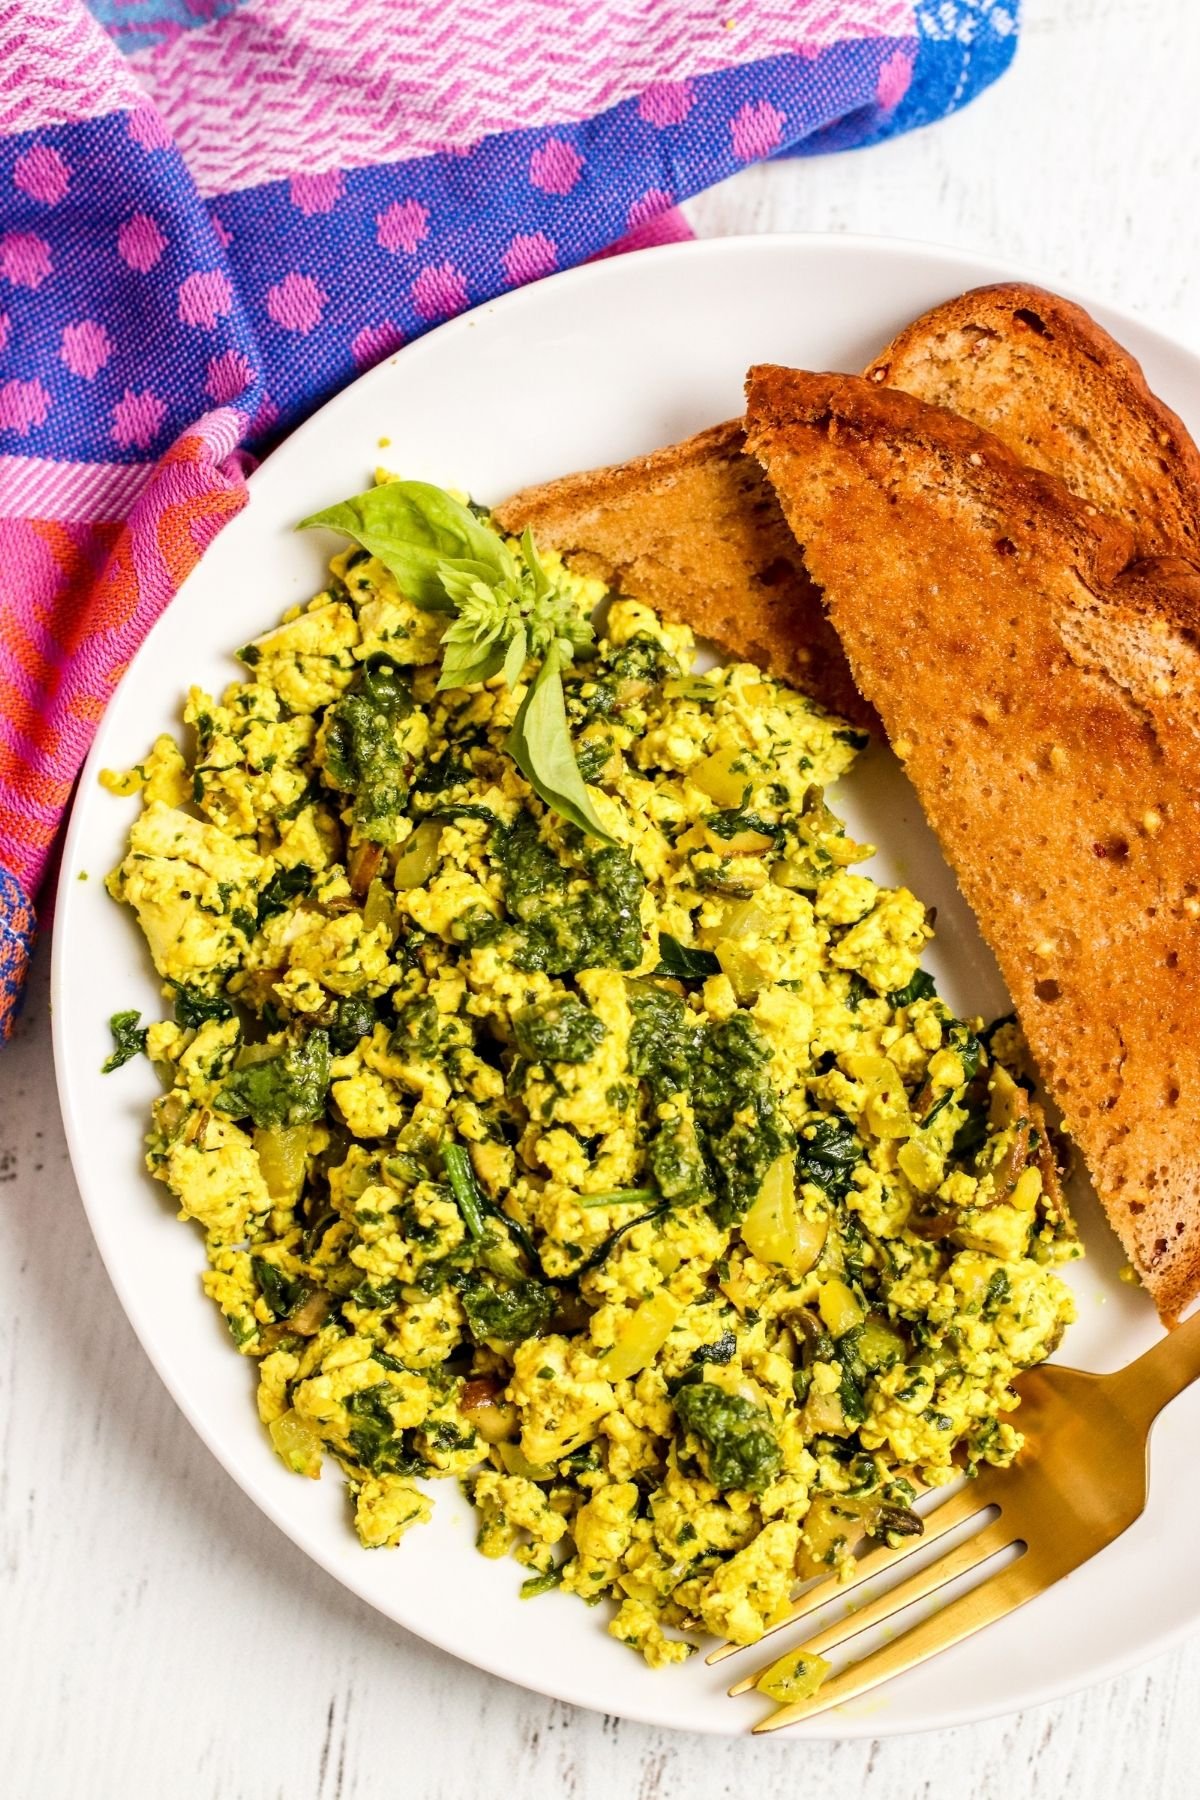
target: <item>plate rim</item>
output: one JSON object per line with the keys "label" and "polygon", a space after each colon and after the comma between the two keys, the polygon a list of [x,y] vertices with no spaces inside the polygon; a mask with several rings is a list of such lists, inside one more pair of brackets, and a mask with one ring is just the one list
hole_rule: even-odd
{"label": "plate rim", "polygon": [[[948,273],[981,267],[994,270],[991,281],[1026,281],[1081,303],[1117,336],[1125,325],[1169,355],[1188,358],[1200,373],[1200,350],[1180,335],[1128,309],[1090,296],[1039,269],[1008,263],[986,251],[918,238],[833,231],[791,231],[693,239],[575,266],[487,301],[435,327],[351,380],[300,424],[247,477],[248,503],[230,524],[248,512],[258,487],[278,470],[281,453],[294,454],[321,430],[336,429],[338,414],[351,396],[387,383],[390,369],[403,357],[407,364],[457,335],[472,330],[480,318],[525,307],[537,289],[619,284],[631,260],[640,268],[704,259],[736,258],[750,249],[769,256],[803,250],[823,257],[866,253],[884,259],[916,257],[928,264],[944,264]],[[199,1439],[265,1517],[331,1578],[403,1630],[468,1664],[530,1691],[593,1711],[605,1709],[595,1698],[577,1688],[567,1664],[553,1687],[524,1675],[514,1676],[493,1658],[464,1656],[452,1634],[408,1624],[382,1603],[366,1581],[366,1557],[361,1581],[337,1566],[321,1545],[322,1530],[286,1519],[255,1473],[212,1441],[185,1386],[169,1375],[151,1332],[143,1327],[135,1284],[109,1243],[90,1198],[82,1120],[76,1118],[62,1004],[70,939],[65,931],[52,931],[50,997],[56,1091],[77,1192],[102,1263],[135,1336],[159,1378]],[[1194,1617],[1164,1628],[1128,1650],[1116,1650],[1081,1676],[1073,1674],[1040,1681],[1037,1694],[1016,1710],[1008,1699],[947,1705],[935,1722],[888,1716],[866,1719],[822,1715],[788,1740],[795,1743],[841,1741],[951,1729],[1046,1704],[1118,1676],[1177,1647],[1200,1631],[1200,1604]],[[93,785],[101,759],[99,726],[73,792],[50,912],[62,917],[85,812],[80,797]],[[652,1707],[622,1706],[620,1716],[648,1725],[721,1737],[748,1735],[745,1717],[731,1704],[727,1713],[715,1708],[712,1722],[688,1727],[664,1720]],[[104,714],[113,706],[166,617],[202,576],[207,551],[153,624],[109,695]]]}

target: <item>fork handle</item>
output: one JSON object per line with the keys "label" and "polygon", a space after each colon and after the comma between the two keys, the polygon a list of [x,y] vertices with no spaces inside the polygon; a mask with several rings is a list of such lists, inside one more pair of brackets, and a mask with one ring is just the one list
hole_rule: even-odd
{"label": "fork handle", "polygon": [[1163,1407],[1200,1377],[1200,1312],[1199,1308],[1185,1323],[1169,1331],[1146,1352],[1110,1377],[1114,1395],[1128,1414],[1140,1419],[1147,1428]]}

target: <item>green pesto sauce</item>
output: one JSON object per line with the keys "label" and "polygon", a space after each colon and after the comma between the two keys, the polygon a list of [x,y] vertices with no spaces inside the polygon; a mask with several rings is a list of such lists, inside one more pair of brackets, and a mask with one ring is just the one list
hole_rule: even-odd
{"label": "green pesto sauce", "polygon": [[730,1394],[717,1386],[700,1380],[686,1383],[675,1394],[674,1403],[680,1431],[693,1433],[700,1443],[700,1460],[705,1476],[719,1489],[743,1489],[759,1493],[772,1481],[782,1465],[780,1447],[765,1409],[735,1394]]}
{"label": "green pesto sauce", "polygon": [[623,849],[597,848],[578,831],[568,834],[578,841],[562,860],[539,838],[538,823],[531,813],[522,813],[510,829],[496,828],[493,855],[502,877],[505,919],[499,922],[490,915],[464,915],[459,923],[462,940],[470,944],[503,939],[518,969],[562,975],[593,967],[636,969],[643,956],[640,908],[646,882],[630,856]]}
{"label": "green pesto sauce", "polygon": [[709,1198],[718,1223],[729,1224],[740,1218],[754,1199],[769,1164],[793,1147],[794,1135],[779,1103],[770,1072],[772,1048],[753,1021],[741,1011],[723,1022],[703,1022],[674,991],[646,984],[632,1001],[634,1021],[630,1036],[630,1070],[644,1081],[656,1106],[674,1095],[686,1096],[695,1115],[694,1130],[682,1122],[665,1124],[652,1136],[648,1152],[650,1165],[664,1195]]}
{"label": "green pesto sauce", "polygon": [[331,784],[354,795],[353,815],[358,834],[369,841],[386,845],[395,843],[411,783],[412,757],[397,743],[396,726],[413,711],[411,691],[395,666],[385,656],[370,657],[349,690],[329,709],[325,756],[325,772]]}

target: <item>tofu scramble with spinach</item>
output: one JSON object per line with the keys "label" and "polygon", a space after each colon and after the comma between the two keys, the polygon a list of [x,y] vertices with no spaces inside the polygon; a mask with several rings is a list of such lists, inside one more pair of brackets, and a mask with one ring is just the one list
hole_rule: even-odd
{"label": "tofu scramble with spinach", "polygon": [[[865,740],[803,696],[747,664],[694,673],[692,636],[632,599],[612,600],[598,644],[587,621],[604,594],[525,541],[503,545],[479,512],[386,477],[373,493],[325,516],[357,541],[333,559],[327,589],[239,653],[246,675],[218,700],[194,688],[186,701],[187,749],[165,736],[116,789],[144,800],[109,891],[135,909],[172,1015],[147,1027],[118,1014],[113,1065],[143,1047],[162,1076],[146,1161],[207,1242],[205,1289],[258,1374],[258,1411],[276,1452],[300,1476],[340,1465],[364,1546],[391,1546],[432,1511],[428,1477],[460,1479],[477,1508],[479,1550],[524,1564],[528,1595],[556,1586],[609,1609],[609,1630],[658,1666],[687,1658],[696,1632],[754,1641],[805,1576],[849,1566],[857,1539],[916,1533],[918,1490],[1017,1453],[1012,1378],[1053,1350],[1074,1309],[1055,1267],[1078,1250],[1014,1029],[954,1018],[919,965],[932,930],[920,900],[853,871],[865,856],[824,800]],[[441,564],[393,548],[372,512],[409,492],[438,549],[463,553]]]}

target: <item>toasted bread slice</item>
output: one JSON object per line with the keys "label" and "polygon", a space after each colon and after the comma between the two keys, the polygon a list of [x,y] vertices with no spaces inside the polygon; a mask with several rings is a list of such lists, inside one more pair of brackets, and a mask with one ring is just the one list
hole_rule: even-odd
{"label": "toasted bread slice", "polygon": [[[872,381],[901,388],[985,426],[1033,467],[1058,475],[1075,493],[1130,526],[1140,555],[1175,553],[1200,561],[1200,454],[1178,417],[1151,393],[1136,361],[1078,306],[1025,284],[1003,284],[966,293],[931,310],[906,327],[866,372]],[[741,452],[741,427],[733,421],[646,457],[525,490],[497,509],[500,522],[514,531],[530,522],[539,538],[619,590],[641,596],[736,654],[759,662],[861,725],[875,724],[873,712],[857,693],[836,640],[811,589],[769,488]]]}
{"label": "toasted bread slice", "polygon": [[747,446],[766,468],[864,692],[876,706],[1005,976],[1034,1054],[1134,1266],[1169,1321],[1200,1291],[1200,808],[1200,574],[1178,558],[1129,565],[1134,537],[1050,477],[1029,469],[995,438],[950,413],[864,379],[758,367],[748,383]]}
{"label": "toasted bread slice", "polygon": [[1140,556],[1177,554],[1200,562],[1200,453],[1180,419],[1152,393],[1136,360],[1079,306],[1040,288],[1016,282],[978,288],[933,308],[905,328],[867,369],[868,378],[950,410],[991,431],[1031,466],[1059,476],[1072,491],[1130,527]]}
{"label": "toasted bread slice", "polygon": [[760,664],[810,694],[834,712],[869,728],[878,722],[855,688],[842,652],[771,489],[753,459],[744,456],[742,423],[735,421],[709,429],[684,442],[618,466],[577,474],[520,492],[495,510],[503,528],[517,533],[529,524],[538,541],[563,552],[575,567],[685,623],[732,655]]}

